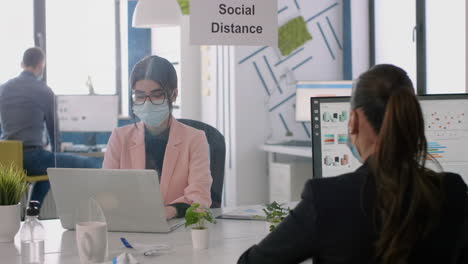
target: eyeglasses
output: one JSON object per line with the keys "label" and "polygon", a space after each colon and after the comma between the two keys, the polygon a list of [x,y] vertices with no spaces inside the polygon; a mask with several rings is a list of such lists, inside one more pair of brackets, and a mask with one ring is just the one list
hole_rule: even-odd
{"label": "eyeglasses", "polygon": [[147,97],[153,105],[161,105],[165,103],[166,96],[165,95],[163,91],[159,90],[152,91],[150,95],[147,95],[143,92],[137,90],[132,92],[132,101],[134,105],[141,105],[145,104]]}

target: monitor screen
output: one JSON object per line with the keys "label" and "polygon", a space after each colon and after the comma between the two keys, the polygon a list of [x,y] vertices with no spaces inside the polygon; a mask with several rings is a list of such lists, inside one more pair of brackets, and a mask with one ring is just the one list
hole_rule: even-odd
{"label": "monitor screen", "polygon": [[[444,171],[459,173],[468,184],[468,94],[459,94],[457,95],[435,95],[419,96],[420,101],[425,121],[425,131],[428,144],[428,152],[437,159]],[[311,109],[313,118],[312,122],[313,162],[314,177],[330,177],[354,171],[361,165],[353,156],[346,144],[347,138],[347,127],[350,106],[348,97],[329,97],[325,98],[311,98]],[[433,163],[428,162],[426,166],[436,169]]]}
{"label": "monitor screen", "polygon": [[321,98],[311,98],[312,106],[312,114],[313,118],[312,123],[313,167],[314,177],[328,177],[335,176],[353,171],[360,166],[359,162],[352,154],[347,146],[348,134],[347,130],[350,110],[349,97],[325,97]]}
{"label": "monitor screen", "polygon": [[350,96],[352,89],[352,81],[301,81],[296,83],[296,121],[301,122],[311,122],[310,109],[310,97],[321,97],[344,96]]}
{"label": "monitor screen", "polygon": [[[428,153],[435,157],[442,167],[444,171],[452,172],[460,174],[468,184],[468,94],[463,95],[447,95],[421,96],[420,100],[425,120],[425,131],[428,144]],[[433,167],[431,163],[428,163],[428,167]]]}
{"label": "monitor screen", "polygon": [[109,132],[117,127],[118,117],[118,96],[112,95],[57,95],[57,112],[59,120],[59,127],[61,132]]}

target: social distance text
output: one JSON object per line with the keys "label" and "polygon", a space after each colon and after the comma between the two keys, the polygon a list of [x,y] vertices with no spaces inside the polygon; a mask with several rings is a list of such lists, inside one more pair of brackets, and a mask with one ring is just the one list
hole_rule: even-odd
{"label": "social distance text", "polygon": [[[234,23],[230,23],[226,24],[222,22],[211,22],[211,32],[214,33],[237,34],[262,34],[263,30],[263,27],[258,25],[243,25]],[[255,16],[255,4],[247,6],[243,5],[239,6],[228,6],[225,4],[219,4],[218,7],[219,14],[227,16]]]}

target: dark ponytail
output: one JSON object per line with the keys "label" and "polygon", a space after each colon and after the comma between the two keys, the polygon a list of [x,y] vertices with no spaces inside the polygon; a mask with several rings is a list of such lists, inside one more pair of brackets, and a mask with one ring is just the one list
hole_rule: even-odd
{"label": "dark ponytail", "polygon": [[392,65],[377,65],[359,77],[353,92],[353,108],[362,107],[366,116],[378,135],[376,151],[368,160],[375,179],[377,195],[375,211],[380,230],[379,236],[375,246],[377,257],[384,264],[407,263],[409,257],[415,243],[428,235],[437,223],[442,201],[441,175],[425,168],[426,160],[430,158],[427,152],[427,143],[425,135],[424,119],[420,105],[414,93],[414,89],[410,80],[403,70]]}

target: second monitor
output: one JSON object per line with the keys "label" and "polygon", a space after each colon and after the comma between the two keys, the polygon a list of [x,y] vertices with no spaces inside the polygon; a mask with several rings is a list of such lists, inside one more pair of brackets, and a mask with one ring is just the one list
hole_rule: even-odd
{"label": "second monitor", "polygon": [[112,95],[57,95],[57,109],[59,120],[59,127],[61,132],[109,132],[117,127],[118,117],[118,96]]}
{"label": "second monitor", "polygon": [[[433,95],[419,96],[425,122],[425,132],[428,144],[428,153],[435,157],[445,171],[459,173],[468,184],[468,158],[466,146],[468,139],[468,94],[458,94],[456,95]],[[350,103],[350,97],[328,97],[324,98],[311,98],[312,128],[313,158],[313,165],[314,177],[330,177],[354,171],[361,165],[354,157],[346,144],[347,140],[347,126],[349,117]],[[432,163],[428,163],[429,168]]]}

